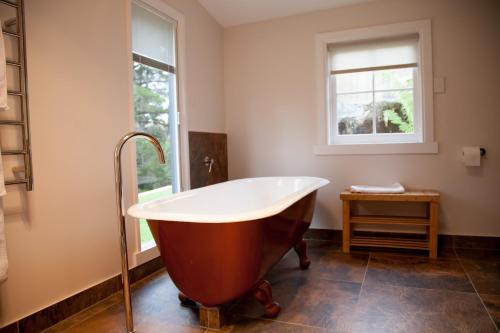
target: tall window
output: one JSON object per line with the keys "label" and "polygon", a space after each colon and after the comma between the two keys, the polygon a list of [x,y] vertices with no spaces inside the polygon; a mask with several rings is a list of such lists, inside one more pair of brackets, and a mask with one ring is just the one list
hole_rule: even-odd
{"label": "tall window", "polygon": [[[160,165],[154,148],[147,142],[143,140],[136,141],[136,154],[138,193],[138,201],[143,202],[152,200],[178,192],[180,187],[179,166],[177,97],[176,76],[176,21],[139,2],[132,2],[132,35],[134,108],[135,124],[136,130],[150,133],[159,140],[166,155],[167,161],[167,166]],[[145,220],[140,220],[141,249],[154,245],[153,239]]]}
{"label": "tall window", "polygon": [[365,41],[334,43],[328,44],[328,52],[330,72],[330,110],[331,114],[330,141],[335,144],[352,143],[397,143],[422,142],[421,119],[422,115],[419,102],[420,90],[419,79],[418,34]]}

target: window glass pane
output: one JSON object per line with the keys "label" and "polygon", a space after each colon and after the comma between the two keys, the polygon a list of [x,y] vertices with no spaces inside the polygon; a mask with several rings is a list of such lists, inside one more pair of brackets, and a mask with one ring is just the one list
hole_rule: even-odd
{"label": "window glass pane", "polygon": [[337,74],[335,77],[336,87],[337,93],[362,92],[370,91],[373,89],[372,85],[373,83],[372,72],[358,72],[360,73]]}
{"label": "window glass pane", "polygon": [[[160,142],[167,160],[167,166],[160,164],[154,147],[147,140],[135,140],[138,190],[139,194],[138,202],[144,202],[169,195],[176,191],[175,184],[176,170],[176,160],[174,151],[177,143],[176,133],[175,110],[175,75],[165,71],[136,62],[134,62],[134,105],[136,130],[146,132],[156,137]],[[141,244],[152,242],[153,238],[145,220],[140,219],[140,226]]]}
{"label": "window glass pane", "polygon": [[337,108],[338,130],[340,135],[353,134],[369,134],[373,132],[372,119],[372,93],[363,93],[359,94],[337,95]]}
{"label": "window glass pane", "polygon": [[414,133],[413,107],[413,90],[400,90],[402,91],[380,92],[375,93],[376,127],[377,133]]}
{"label": "window glass pane", "polygon": [[[171,88],[169,83],[171,74],[165,71],[134,62],[134,94],[135,126],[137,131],[143,131],[153,135],[159,140],[167,156],[169,156],[170,147],[169,132],[169,118],[168,109],[172,104],[169,97],[169,92]],[[136,140],[137,156],[137,171],[139,192],[150,190],[163,186],[171,185],[172,179],[170,170],[159,164],[154,147],[146,140]]]}
{"label": "window glass pane", "polygon": [[404,68],[402,69],[382,70],[378,71],[374,71],[375,79],[375,90],[403,89],[406,88],[413,88],[413,78],[414,68]]}

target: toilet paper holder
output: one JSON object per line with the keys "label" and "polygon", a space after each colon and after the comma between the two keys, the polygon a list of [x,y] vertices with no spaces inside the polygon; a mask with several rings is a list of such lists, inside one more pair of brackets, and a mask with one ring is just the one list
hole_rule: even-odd
{"label": "toilet paper holder", "polygon": [[482,160],[486,153],[486,149],[478,146],[470,146],[468,147],[463,147],[462,150],[462,160],[465,166],[470,167],[477,167],[481,166],[481,160]]}

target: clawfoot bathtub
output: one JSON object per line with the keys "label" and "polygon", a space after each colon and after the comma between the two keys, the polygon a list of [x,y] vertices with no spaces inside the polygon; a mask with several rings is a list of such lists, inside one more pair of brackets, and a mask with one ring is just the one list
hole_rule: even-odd
{"label": "clawfoot bathtub", "polygon": [[200,304],[200,322],[203,327],[218,328],[221,324],[219,309],[222,305],[237,299],[251,291],[264,308],[265,316],[276,317],[280,311],[279,304],[273,300],[270,283],[263,278],[267,271],[272,267],[293,247],[298,254],[301,268],[306,270],[310,263],[306,253],[306,245],[302,238],[312,220],[317,190],[329,183],[326,179],[312,177],[271,177],[243,179],[227,182],[177,194],[169,197],[133,206],[128,210],[128,214],[134,217],[147,219],[170,277],[180,291],[179,298],[185,304],[195,301]]}

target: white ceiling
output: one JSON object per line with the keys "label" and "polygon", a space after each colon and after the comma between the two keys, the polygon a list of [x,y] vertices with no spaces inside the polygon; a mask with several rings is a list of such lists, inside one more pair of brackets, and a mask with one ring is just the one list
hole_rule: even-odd
{"label": "white ceiling", "polygon": [[224,27],[265,20],[273,18],[282,17],[336,7],[346,6],[374,0],[198,0],[217,21]]}

